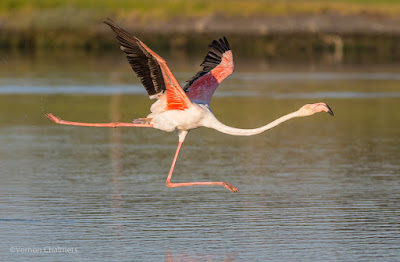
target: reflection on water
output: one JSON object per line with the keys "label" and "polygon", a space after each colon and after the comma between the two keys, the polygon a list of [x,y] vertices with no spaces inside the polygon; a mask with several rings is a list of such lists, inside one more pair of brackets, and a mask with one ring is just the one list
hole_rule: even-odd
{"label": "reflection on water", "polygon": [[[325,114],[294,120],[255,137],[233,137],[203,128],[192,131],[185,142],[174,175],[174,181],[229,181],[242,191],[235,195],[220,187],[200,187],[168,188],[164,185],[177,143],[177,135],[144,128],[119,128],[115,129],[60,126],[51,123],[42,114],[52,112],[68,120],[101,122],[124,121],[147,115],[151,103],[142,92],[129,92],[137,87],[128,86],[124,79],[131,77],[129,70],[117,72],[110,69],[108,73],[100,72],[97,79],[91,72],[87,79],[84,72],[66,81],[44,75],[40,81],[29,70],[28,77],[13,77],[5,79],[6,72],[2,72],[0,103],[0,152],[1,166],[0,189],[0,246],[5,261],[94,261],[263,261],[267,260],[284,261],[392,261],[399,260],[400,211],[400,123],[399,78],[396,72],[387,73],[377,72],[375,78],[365,73],[349,74],[333,73],[328,79],[317,72],[292,79],[295,73],[240,73],[223,83],[212,102],[213,111],[223,123],[244,128],[260,126],[309,102],[325,101],[334,109],[335,118]],[[10,247],[36,248],[49,247],[77,248],[78,253],[11,253]],[[178,74],[182,83],[188,76],[185,71]],[[77,88],[68,92],[69,85]]]}

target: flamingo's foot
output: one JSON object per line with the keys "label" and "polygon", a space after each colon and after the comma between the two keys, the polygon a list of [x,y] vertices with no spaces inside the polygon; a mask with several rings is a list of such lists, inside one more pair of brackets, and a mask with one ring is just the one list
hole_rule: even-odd
{"label": "flamingo's foot", "polygon": [[223,181],[223,186],[227,189],[231,191],[231,192],[238,193],[239,191],[236,187],[229,183],[230,182],[225,181],[224,183]]}
{"label": "flamingo's foot", "polygon": [[59,123],[61,122],[61,119],[57,117],[50,113],[46,113],[45,115],[52,121],[58,124]]}

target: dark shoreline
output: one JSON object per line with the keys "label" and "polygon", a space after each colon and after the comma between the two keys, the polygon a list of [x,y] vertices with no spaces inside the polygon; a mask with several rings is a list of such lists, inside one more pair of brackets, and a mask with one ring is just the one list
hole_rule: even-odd
{"label": "dark shoreline", "polygon": [[[216,15],[200,19],[176,19],[162,23],[155,21],[144,24],[140,21],[115,19],[122,26],[136,35],[155,49],[165,53],[183,53],[190,54],[209,44],[211,40],[226,35],[236,48],[235,52],[240,55],[252,57],[264,57],[270,59],[311,59],[315,56],[327,55],[338,61],[345,61],[372,60],[392,62],[400,61],[400,19],[371,16],[348,16],[333,14],[323,15],[295,15],[280,17],[228,18]],[[116,42],[114,36],[108,28],[99,21],[95,21],[91,27],[89,24],[82,28],[42,29],[35,28],[27,29],[15,29],[7,28],[4,23],[0,24],[0,49],[4,52],[21,52],[34,53],[40,51],[81,50],[92,53],[98,53],[109,52],[115,49]]]}

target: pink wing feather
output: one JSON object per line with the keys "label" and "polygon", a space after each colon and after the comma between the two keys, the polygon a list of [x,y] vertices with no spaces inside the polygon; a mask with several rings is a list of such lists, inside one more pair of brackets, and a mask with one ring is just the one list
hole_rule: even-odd
{"label": "pink wing feather", "polygon": [[166,106],[165,110],[184,110],[190,107],[192,103],[186,95],[170,70],[164,59],[153,51],[137,38],[133,36],[109,19],[103,22],[110,26],[112,30],[116,33],[118,39],[121,45],[121,49],[127,54],[127,58],[132,68],[140,79],[149,94],[150,98],[160,97],[166,95]]}
{"label": "pink wing feather", "polygon": [[198,72],[192,79],[190,79],[184,88],[186,94],[190,100],[199,103],[204,103],[209,104],[212,96],[214,92],[221,82],[227,77],[234,72],[233,55],[228,42],[225,37],[223,39],[215,40],[212,43],[209,47],[209,51],[201,66],[203,66],[203,70]]}

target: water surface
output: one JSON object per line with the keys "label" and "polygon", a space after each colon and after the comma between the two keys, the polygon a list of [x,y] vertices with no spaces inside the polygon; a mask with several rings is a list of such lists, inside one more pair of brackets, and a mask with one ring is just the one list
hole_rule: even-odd
{"label": "water surface", "polygon": [[[257,261],[395,261],[400,259],[400,73],[390,67],[344,70],[334,68],[322,70],[300,67],[287,70],[263,67],[262,62],[241,67],[218,89],[211,105],[216,116],[225,124],[246,128],[257,127],[297,109],[305,103],[325,101],[333,108],[335,117],[324,114],[290,121],[260,135],[251,137],[232,137],[204,128],[192,131],[185,142],[172,180],[177,182],[202,181],[228,181],[238,187],[240,193],[234,194],[220,187],[199,187],[167,188],[164,184],[177,144],[177,135],[144,128],[97,128],[62,126],[53,124],[44,117],[44,113],[51,112],[67,120],[100,122],[127,121],[147,115],[151,103],[137,79],[133,78],[128,66],[107,60],[61,63],[59,67],[29,60],[25,69],[11,59],[0,73],[0,157],[1,165],[0,188],[0,250],[4,261]],[[189,64],[175,64],[178,80],[183,83],[199,68]],[[51,253],[48,248],[65,250]]]}

